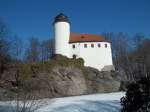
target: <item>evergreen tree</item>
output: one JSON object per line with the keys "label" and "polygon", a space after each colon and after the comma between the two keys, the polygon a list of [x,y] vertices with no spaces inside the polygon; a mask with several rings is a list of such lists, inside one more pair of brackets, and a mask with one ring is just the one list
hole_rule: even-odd
{"label": "evergreen tree", "polygon": [[127,89],[126,96],[121,98],[121,105],[123,106],[122,111],[123,112],[150,112],[150,79],[148,78],[141,78],[140,80],[132,83],[128,85]]}

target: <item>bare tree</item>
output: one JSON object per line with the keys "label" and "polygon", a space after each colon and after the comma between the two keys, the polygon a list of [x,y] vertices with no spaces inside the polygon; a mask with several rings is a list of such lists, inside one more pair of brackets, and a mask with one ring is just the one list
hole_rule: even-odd
{"label": "bare tree", "polygon": [[[12,112],[34,112],[40,108],[45,104],[45,102],[41,100],[38,100],[36,96],[35,95],[35,94],[24,92],[23,94],[19,94],[19,91],[16,98],[16,99],[10,103],[14,103],[12,105],[12,110],[11,108]],[[21,95],[23,96],[20,96]]]}
{"label": "bare tree", "polygon": [[7,36],[8,32],[8,28],[7,28],[5,23],[4,22],[0,20],[0,78],[1,76],[1,75],[4,71],[6,62],[8,58],[9,52],[9,46],[7,38],[8,34]]}
{"label": "bare tree", "polygon": [[12,40],[12,44],[11,55],[13,59],[20,60],[22,58],[22,54],[24,49],[23,48],[23,43],[21,39],[22,38],[20,38],[16,35],[15,35]]}
{"label": "bare tree", "polygon": [[41,55],[41,60],[44,61],[50,59],[53,53],[53,43],[52,39],[48,40],[44,40],[41,44],[41,53],[40,51]]}
{"label": "bare tree", "polygon": [[[17,63],[17,62],[16,60],[15,72],[16,70],[15,74],[13,74],[15,78],[15,80],[10,81],[13,82],[13,88],[12,88],[15,94],[13,98],[14,99],[10,99],[13,101],[10,101],[9,106],[11,103],[11,107],[10,111],[13,112],[33,112],[40,108],[46,103],[42,100],[38,100],[39,96],[38,98],[38,93],[33,90],[33,87],[30,87],[31,84],[34,83],[33,80],[27,79],[23,77],[26,75],[32,75],[32,73],[30,74],[26,74],[22,73],[21,68],[21,64],[23,63]],[[36,89],[37,86],[38,88],[38,85],[36,85],[36,87],[34,85],[34,89]]]}
{"label": "bare tree", "polygon": [[150,39],[148,38],[144,38],[146,37],[142,34],[139,34],[139,33],[135,35],[134,40],[135,50],[133,54],[135,61],[138,66],[138,69],[141,75],[142,76],[143,76],[147,77],[150,72],[149,70],[150,68]]}
{"label": "bare tree", "polygon": [[116,69],[117,70],[122,74],[126,76],[125,79],[128,80],[135,80],[136,78],[136,74],[138,74],[134,71],[137,69],[137,65],[134,60],[136,60],[133,58],[135,58],[133,54],[135,54],[132,52],[136,49],[133,50],[133,46],[132,41],[129,37],[128,34],[120,32],[120,33],[115,34],[113,33],[105,33],[104,36],[109,40],[107,41],[111,41],[112,45],[113,58]]}
{"label": "bare tree", "polygon": [[25,55],[26,60],[30,62],[35,62],[39,61],[40,53],[39,48],[40,50],[40,44],[37,38],[31,37],[33,38],[30,38],[29,42],[29,46],[26,50]]}

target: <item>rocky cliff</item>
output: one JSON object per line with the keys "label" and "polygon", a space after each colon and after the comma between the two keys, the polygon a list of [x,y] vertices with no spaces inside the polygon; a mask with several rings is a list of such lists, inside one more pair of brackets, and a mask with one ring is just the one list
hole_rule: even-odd
{"label": "rocky cliff", "polygon": [[52,73],[47,74],[50,78],[51,79],[50,83],[51,87],[51,91],[55,97],[55,95],[62,96],[79,95],[86,94],[99,93],[106,92],[110,92],[119,91],[120,86],[120,82],[119,78],[116,73],[117,72],[101,72],[93,68],[85,68],[83,72],[81,69],[71,66],[73,67],[65,67],[57,66],[50,72]]}
{"label": "rocky cliff", "polygon": [[[96,93],[109,92],[119,91],[120,85],[120,79],[118,74],[114,71],[109,71],[101,72],[96,69],[88,67],[84,67],[83,64],[83,60],[81,59],[76,60],[63,58],[59,59],[60,58],[53,58],[55,59],[46,62],[30,64],[21,64],[17,70],[11,69],[16,67],[12,67],[3,74],[0,82],[1,88],[0,86],[1,96],[2,98],[5,93],[6,98],[14,94],[16,90],[16,89],[20,88],[24,90],[28,93],[30,92],[34,93],[40,97],[40,98],[47,97],[57,97],[66,96],[79,95]],[[16,73],[18,76],[17,81],[16,78]],[[15,85],[11,82],[18,83]]]}

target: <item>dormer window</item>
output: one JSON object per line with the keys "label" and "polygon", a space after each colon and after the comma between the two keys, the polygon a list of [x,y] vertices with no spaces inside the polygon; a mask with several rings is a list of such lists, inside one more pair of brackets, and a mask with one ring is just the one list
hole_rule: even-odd
{"label": "dormer window", "polygon": [[91,47],[94,48],[94,44],[91,44]]}
{"label": "dormer window", "polygon": [[73,50],[75,47],[75,45],[72,45]]}

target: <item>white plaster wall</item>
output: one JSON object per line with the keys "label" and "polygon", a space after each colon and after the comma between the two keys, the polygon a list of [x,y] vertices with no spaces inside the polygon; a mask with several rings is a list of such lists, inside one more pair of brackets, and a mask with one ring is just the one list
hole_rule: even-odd
{"label": "white plaster wall", "polygon": [[[71,44],[70,45],[70,58],[72,58],[74,54],[77,56],[78,59],[80,56],[80,43],[73,43]],[[71,47],[74,45],[75,45],[75,48]]]}
{"label": "white plaster wall", "polygon": [[[85,66],[88,66],[96,68],[100,70],[101,70],[106,66],[111,66],[113,65],[112,58],[111,48],[111,44],[107,42],[86,42],[87,43],[76,43],[77,46],[79,46],[74,49],[72,49],[72,47],[71,47],[72,50],[71,51],[71,55],[75,54],[79,57],[83,58],[85,63],[84,62]],[[84,44],[87,44],[87,48],[84,48]],[[91,44],[94,44],[94,48],[91,47]],[[98,47],[98,44],[100,43],[101,45],[101,47]],[[107,44],[107,48],[105,48],[105,44]],[[71,44],[71,46],[74,45],[72,44]]]}
{"label": "white plaster wall", "polygon": [[69,43],[70,33],[70,24],[66,22],[58,22],[54,24],[54,35],[55,39],[54,37],[55,42],[54,40],[55,44],[55,51],[54,49],[55,54],[61,54],[68,57],[70,56],[70,49],[69,45],[68,41]]}

